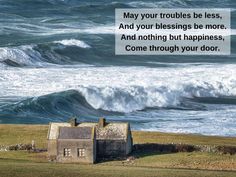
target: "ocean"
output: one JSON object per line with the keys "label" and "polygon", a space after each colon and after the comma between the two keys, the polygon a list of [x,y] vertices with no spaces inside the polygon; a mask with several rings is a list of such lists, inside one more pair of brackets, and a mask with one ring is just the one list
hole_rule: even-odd
{"label": "ocean", "polygon": [[[80,121],[97,121],[100,116],[106,117],[110,121],[129,121],[133,129],[138,130],[190,133],[209,135],[236,136],[236,39],[235,35],[236,23],[236,1],[232,0],[165,0],[151,1],[99,0],[95,1],[75,0],[0,0],[0,123],[21,124],[46,124],[52,121],[58,122],[65,121],[72,117],[76,117]],[[231,8],[231,55],[225,56],[175,56],[171,55],[165,56],[160,55],[150,56],[130,56],[115,55],[115,40],[114,29],[116,8]]]}

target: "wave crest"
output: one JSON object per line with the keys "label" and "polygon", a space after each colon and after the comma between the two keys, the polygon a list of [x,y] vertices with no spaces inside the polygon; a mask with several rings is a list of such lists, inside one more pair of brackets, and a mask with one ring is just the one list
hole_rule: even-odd
{"label": "wave crest", "polygon": [[[60,51],[65,50],[70,51],[73,49],[66,49],[71,46],[75,46],[78,47],[77,53],[86,48],[91,48],[90,46],[83,41],[78,40],[74,39],[69,40],[53,41],[53,42],[35,45],[25,45],[13,47],[1,47],[0,50],[0,66],[24,67],[46,67],[62,65],[67,66],[65,65],[77,64],[83,66],[86,64],[80,62],[80,61],[75,60],[79,57],[78,56],[73,58]],[[64,46],[60,46],[56,45],[59,44]]]}
{"label": "wave crest", "polygon": [[0,48],[0,62],[10,66],[42,66],[42,58],[41,54],[37,51],[33,49],[35,47],[32,45],[26,45],[24,46],[14,47],[8,48],[10,47],[4,47]]}
{"label": "wave crest", "polygon": [[92,118],[96,118],[98,116],[106,115],[110,115],[110,113],[105,111],[99,110],[94,109],[91,105],[89,105],[85,99],[78,91],[72,90],[62,92],[54,93],[37,97],[29,98],[18,102],[5,105],[0,107],[1,117],[5,117],[14,116],[27,118],[37,117],[41,118],[43,117],[49,119],[54,119],[55,117],[63,119],[74,116],[84,116]]}
{"label": "wave crest", "polygon": [[83,41],[74,39],[70,39],[66,40],[67,39],[59,41],[54,41],[53,43],[61,44],[65,46],[75,46],[83,48],[91,48],[91,46],[87,44]]}
{"label": "wave crest", "polygon": [[[78,91],[94,109],[101,109],[109,111],[126,112],[131,112],[144,109],[150,107],[166,108],[170,107],[177,108],[181,107],[192,108],[193,104],[187,104],[185,98],[195,99],[195,97],[219,98],[224,97],[234,97],[236,94],[235,65],[215,64],[217,65],[184,66],[177,68],[156,68],[134,67],[95,67],[73,68],[44,68],[36,70],[32,69],[22,70],[19,72],[13,69],[5,70],[1,72],[2,82],[0,95],[11,96],[19,95],[26,97],[38,96],[72,89]],[[14,78],[19,78],[17,84],[14,82]],[[3,91],[10,87],[12,89],[7,92]],[[55,73],[57,74],[55,78]]]}

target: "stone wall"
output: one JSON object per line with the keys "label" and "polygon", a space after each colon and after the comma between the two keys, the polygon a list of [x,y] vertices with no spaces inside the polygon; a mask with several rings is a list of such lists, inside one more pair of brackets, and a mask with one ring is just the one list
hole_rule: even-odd
{"label": "stone wall", "polygon": [[126,142],[123,140],[97,140],[97,155],[99,158],[110,157],[114,157],[125,156],[126,154]]}
{"label": "stone wall", "polygon": [[48,154],[48,158],[53,161],[56,159],[57,153],[57,140],[48,140],[48,150],[47,148]]}
{"label": "stone wall", "polygon": [[132,152],[133,146],[133,141],[131,133],[131,131],[128,131],[127,139],[126,148],[126,155],[130,154]]}
{"label": "stone wall", "polygon": [[[75,162],[90,163],[94,163],[96,160],[96,144],[95,140],[90,139],[90,140],[85,139],[83,140],[79,139],[77,140],[61,139],[58,140],[58,144],[57,151],[58,149],[57,160],[59,162]],[[78,157],[78,148],[82,148],[85,149],[85,156],[83,157]],[[71,156],[69,157],[64,157],[64,149],[66,148],[70,148],[71,150]]]}

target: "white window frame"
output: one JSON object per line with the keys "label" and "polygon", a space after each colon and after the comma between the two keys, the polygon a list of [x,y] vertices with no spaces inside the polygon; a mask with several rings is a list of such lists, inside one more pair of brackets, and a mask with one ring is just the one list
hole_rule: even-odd
{"label": "white window frame", "polygon": [[85,157],[85,148],[78,148],[78,157]]}
{"label": "white window frame", "polygon": [[64,148],[64,152],[62,153],[64,153],[64,157],[70,157],[71,155],[71,149],[69,148]]}

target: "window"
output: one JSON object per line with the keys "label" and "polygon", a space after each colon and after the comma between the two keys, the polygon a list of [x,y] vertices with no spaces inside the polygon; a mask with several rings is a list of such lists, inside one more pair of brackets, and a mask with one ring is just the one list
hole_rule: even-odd
{"label": "window", "polygon": [[78,157],[84,157],[85,155],[85,149],[81,148],[79,148],[78,151]]}
{"label": "window", "polygon": [[64,156],[67,157],[71,156],[71,149],[67,148],[64,148]]}

